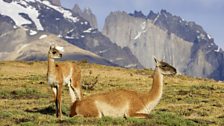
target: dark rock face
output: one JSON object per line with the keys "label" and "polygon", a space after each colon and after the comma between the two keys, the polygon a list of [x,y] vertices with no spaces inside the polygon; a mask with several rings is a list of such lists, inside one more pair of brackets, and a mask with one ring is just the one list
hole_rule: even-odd
{"label": "dark rock face", "polygon": [[1,30],[0,31],[0,35],[1,35],[10,31],[13,30],[13,26],[15,26],[15,23],[11,18],[0,14],[0,26]]}
{"label": "dark rock face", "polygon": [[224,64],[223,60],[224,52],[214,43],[214,39],[210,37],[210,35],[205,32],[202,27],[193,22],[189,22],[184,20],[177,16],[175,16],[165,10],[161,10],[159,13],[155,13],[152,11],[146,16],[140,11],[136,11],[132,14],[128,14],[125,12],[113,12],[106,18],[104,27],[103,34],[110,38],[113,42],[122,47],[128,47],[131,51],[137,58],[143,66],[151,68],[154,66],[153,61],[148,59],[154,55],[176,66],[181,73],[193,76],[202,77],[206,77],[213,78],[219,80],[224,80],[223,71]]}

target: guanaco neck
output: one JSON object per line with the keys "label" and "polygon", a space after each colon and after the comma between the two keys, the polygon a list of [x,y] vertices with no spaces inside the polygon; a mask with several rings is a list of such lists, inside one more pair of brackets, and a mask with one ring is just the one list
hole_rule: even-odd
{"label": "guanaco neck", "polygon": [[151,89],[149,93],[150,97],[149,95],[150,100],[153,100],[160,99],[162,95],[163,85],[163,75],[162,75],[160,70],[159,67],[156,67],[154,71],[153,77],[153,81]]}
{"label": "guanaco neck", "polygon": [[51,59],[48,55],[48,73],[47,74],[49,75],[55,73],[55,61],[52,57]]}

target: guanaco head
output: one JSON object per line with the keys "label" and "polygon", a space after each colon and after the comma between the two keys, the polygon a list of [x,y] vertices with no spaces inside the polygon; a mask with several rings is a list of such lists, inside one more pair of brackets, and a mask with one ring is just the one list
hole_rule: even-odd
{"label": "guanaco head", "polygon": [[62,53],[60,52],[63,52],[63,47],[55,46],[56,45],[51,45],[49,50],[48,53],[48,57],[51,58],[56,58],[54,59],[59,58],[61,58],[62,57]]}
{"label": "guanaco head", "polygon": [[161,61],[159,61],[158,58],[157,60],[155,56],[154,58],[156,65],[156,67],[160,69],[161,73],[165,75],[172,75],[177,73],[176,69],[172,66],[165,62]]}

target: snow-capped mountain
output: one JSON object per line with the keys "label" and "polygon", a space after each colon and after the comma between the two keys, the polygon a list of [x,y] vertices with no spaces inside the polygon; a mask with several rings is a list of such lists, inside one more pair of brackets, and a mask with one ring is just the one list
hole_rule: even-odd
{"label": "snow-capped mountain", "polygon": [[213,78],[219,80],[224,80],[224,52],[214,43],[214,39],[208,34],[204,31],[202,27],[193,22],[188,22],[177,16],[175,16],[165,10],[161,10],[158,14],[151,11],[147,16],[140,11],[136,11],[131,14],[124,12],[113,12],[106,18],[105,23],[103,30],[103,34],[110,38],[113,42],[122,47],[126,47],[130,48],[131,52],[137,57],[139,61],[144,67],[151,68],[154,66],[154,62],[151,57],[154,56],[158,57],[172,64],[182,73],[192,76]]}
{"label": "snow-capped mountain", "polygon": [[[127,66],[142,67],[135,56],[131,52],[128,48],[122,48],[111,42],[108,38],[101,34],[98,30],[91,27],[88,21],[83,18],[79,15],[74,13],[70,10],[64,8],[60,6],[53,5],[47,0],[1,0],[0,3],[1,8],[0,9],[0,36],[1,42],[0,53],[4,54],[8,51],[14,51],[16,45],[28,40],[34,38],[43,32],[54,34],[60,38],[65,40],[72,44],[77,46],[83,49],[88,50],[104,58],[110,62],[117,65],[122,66]],[[17,36],[13,38],[5,37],[9,35],[17,30]],[[17,29],[24,29],[26,32],[20,36]]]}

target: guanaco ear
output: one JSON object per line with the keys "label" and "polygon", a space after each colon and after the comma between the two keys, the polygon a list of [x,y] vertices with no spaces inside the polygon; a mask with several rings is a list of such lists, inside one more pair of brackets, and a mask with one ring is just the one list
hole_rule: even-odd
{"label": "guanaco ear", "polygon": [[156,57],[154,56],[153,56],[155,63],[158,63],[158,61]]}
{"label": "guanaco ear", "polygon": [[49,42],[50,48],[51,49],[55,48],[55,43],[53,42]]}
{"label": "guanaco ear", "polygon": [[154,55],[153,57],[157,67],[158,65],[159,67],[160,62]]}

